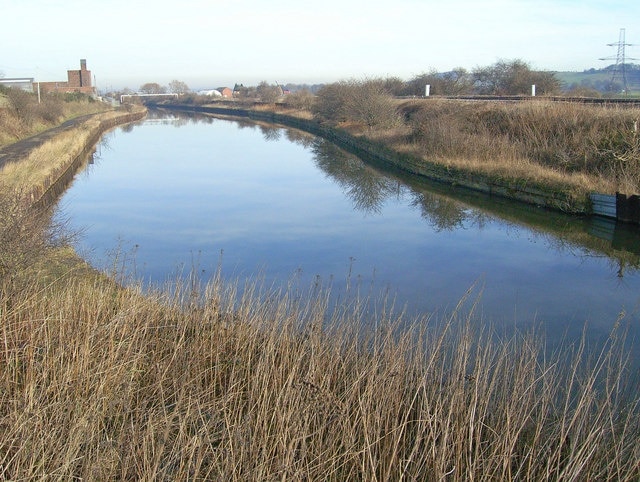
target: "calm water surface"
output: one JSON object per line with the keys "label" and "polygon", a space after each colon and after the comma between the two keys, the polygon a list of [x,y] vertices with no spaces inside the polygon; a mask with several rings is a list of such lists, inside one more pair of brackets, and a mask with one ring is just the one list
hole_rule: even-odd
{"label": "calm water surface", "polygon": [[553,334],[578,333],[587,321],[591,333],[607,334],[621,312],[634,333],[640,326],[640,232],[607,223],[576,219],[450,189],[404,176],[382,173],[374,167],[324,141],[297,131],[218,119],[186,117],[155,113],[156,117],[109,134],[100,147],[94,163],[78,176],[60,204],[60,213],[84,233],[78,247],[97,268],[109,268],[118,252],[129,260],[129,269],[145,282],[162,283],[195,266],[207,277],[221,264],[223,275],[233,280],[261,276],[269,283],[291,283],[307,287],[319,281],[337,291],[356,286],[363,292],[387,293],[410,313],[441,313],[452,309],[472,286],[474,297],[480,296],[479,310],[481,319],[518,326],[536,322]]}

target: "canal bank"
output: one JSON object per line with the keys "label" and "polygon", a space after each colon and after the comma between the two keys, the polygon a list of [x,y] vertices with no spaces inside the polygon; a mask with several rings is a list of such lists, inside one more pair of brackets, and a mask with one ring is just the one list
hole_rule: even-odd
{"label": "canal bank", "polygon": [[124,110],[106,115],[104,113],[88,115],[68,120],[59,126],[9,145],[0,149],[0,169],[11,163],[16,163],[26,160],[31,152],[57,140],[62,136],[72,134],[80,129],[86,129],[85,138],[70,151],[65,152],[64,159],[51,159],[51,169],[31,184],[20,188],[20,192],[26,192],[32,205],[36,207],[45,207],[56,201],[64,191],[75,174],[90,155],[103,134],[117,126],[137,121],[145,117],[147,109],[139,108],[132,110]]}
{"label": "canal bank", "polygon": [[525,180],[513,181],[503,179],[497,180],[481,173],[474,173],[432,163],[413,155],[394,151],[384,144],[362,137],[355,136],[344,130],[323,124],[318,121],[270,111],[230,107],[160,104],[150,104],[151,107],[233,117],[241,117],[293,127],[324,138],[371,163],[387,168],[397,169],[438,182],[524,203],[570,214],[583,215],[593,215],[592,201],[589,196],[577,197],[574,193],[550,189],[537,185],[533,186]]}

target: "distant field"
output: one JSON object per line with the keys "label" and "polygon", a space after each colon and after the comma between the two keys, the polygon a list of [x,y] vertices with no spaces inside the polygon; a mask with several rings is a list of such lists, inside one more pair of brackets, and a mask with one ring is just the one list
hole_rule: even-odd
{"label": "distant field", "polygon": [[[563,84],[563,88],[567,88],[573,84],[582,85],[586,87],[591,87],[602,92],[612,79],[612,72],[603,70],[596,71],[589,71],[575,72],[569,71],[555,72],[556,76]],[[630,68],[626,73],[628,87],[632,94],[640,95],[640,71],[636,68]]]}

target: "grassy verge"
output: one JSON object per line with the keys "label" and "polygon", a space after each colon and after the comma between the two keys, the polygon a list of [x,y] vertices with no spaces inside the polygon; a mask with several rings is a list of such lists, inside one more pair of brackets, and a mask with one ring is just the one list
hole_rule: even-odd
{"label": "grassy verge", "polygon": [[401,150],[412,152],[437,163],[491,176],[498,180],[523,181],[553,189],[567,189],[583,195],[593,191],[609,193],[621,192],[640,193],[640,136],[637,131],[640,109],[636,107],[619,108],[584,104],[554,102],[542,100],[511,103],[469,102],[433,99],[428,101],[407,101],[398,105],[406,120],[404,133],[377,133]]}
{"label": "grassy verge", "polygon": [[[94,115],[71,130],[63,131],[45,143],[28,151],[25,155],[5,164],[0,171],[0,182],[4,190],[22,193],[29,196],[32,203],[41,199],[44,194],[84,156],[88,147],[93,146],[104,130],[114,126],[123,119],[136,115],[137,109],[133,112],[112,110]],[[139,109],[140,114],[144,111]]]}
{"label": "grassy verge", "polygon": [[334,307],[326,289],[313,288],[307,293],[267,290],[258,284],[242,288],[216,277],[205,287],[194,278],[178,281],[175,287],[144,293],[137,286],[125,289],[74,261],[69,251],[52,245],[46,215],[36,218],[30,209],[7,194],[0,218],[0,263],[0,479],[174,480],[488,480],[637,480],[640,475],[640,390],[626,355],[624,330],[617,326],[602,349],[595,351],[582,342],[567,344],[550,355],[543,338],[534,332],[500,336],[481,319],[457,309],[446,318],[417,320],[413,323],[385,307],[385,300],[376,300],[376,310],[351,293]]}
{"label": "grassy verge", "polygon": [[9,89],[0,87],[0,147],[12,143],[56,126],[65,120],[89,114],[94,114],[112,109],[106,104],[95,101],[87,96],[79,94],[49,94],[42,97],[40,102],[35,94],[16,89]]}

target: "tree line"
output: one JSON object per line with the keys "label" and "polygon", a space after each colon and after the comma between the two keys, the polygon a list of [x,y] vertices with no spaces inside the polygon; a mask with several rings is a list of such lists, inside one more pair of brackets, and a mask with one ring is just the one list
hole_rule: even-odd
{"label": "tree line", "polygon": [[535,70],[525,61],[517,59],[512,61],[501,60],[490,66],[478,67],[470,71],[460,67],[444,73],[433,70],[416,76],[407,82],[392,78],[386,80],[386,86],[394,95],[403,96],[419,96],[425,94],[425,86],[430,85],[430,95],[530,95],[532,85],[536,85],[536,93],[542,95],[553,95],[561,92],[562,83],[553,72]]}
{"label": "tree line", "polygon": [[[534,70],[524,61],[517,59],[508,61],[501,60],[490,66],[478,67],[470,71],[460,67],[447,72],[438,72],[434,70],[420,74],[407,81],[394,77],[389,77],[377,80],[388,94],[396,96],[420,96],[425,94],[425,86],[429,84],[431,95],[526,95],[530,93],[532,84],[536,84],[536,92],[541,95],[559,94],[563,83],[551,72]],[[293,92],[308,91],[313,94],[321,90],[326,84],[305,85],[287,84],[283,86],[262,81],[256,86],[250,88],[238,83],[234,89],[239,96],[257,98],[266,102],[274,101],[285,92]],[[140,86],[139,92],[151,94],[173,93],[186,94],[191,92],[187,84],[178,80],[173,80],[166,86],[151,81]]]}

